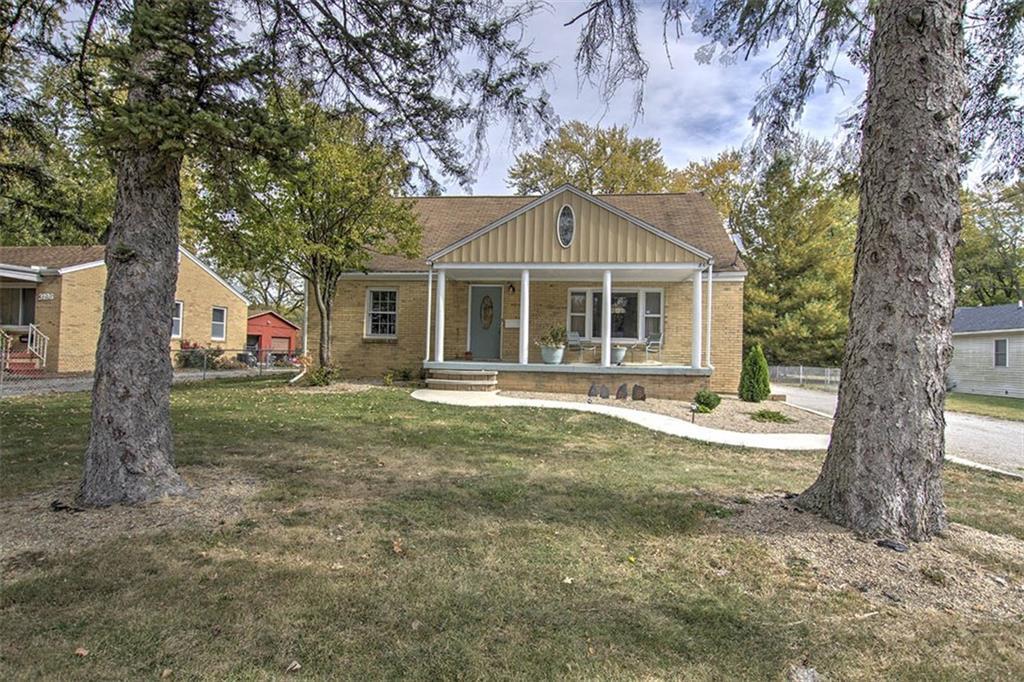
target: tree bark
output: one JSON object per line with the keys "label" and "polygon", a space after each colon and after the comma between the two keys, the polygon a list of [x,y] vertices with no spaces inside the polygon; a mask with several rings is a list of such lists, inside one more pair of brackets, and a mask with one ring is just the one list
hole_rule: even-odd
{"label": "tree bark", "polygon": [[[155,144],[136,144],[121,153],[117,166],[117,194],[105,255],[107,275],[100,335],[97,348],[92,403],[91,429],[78,501],[83,505],[139,504],[166,495],[185,494],[189,488],[174,469],[173,437],[170,416],[170,392],[172,373],[170,350],[171,319],[177,277],[181,155],[159,151]],[[160,102],[160,85],[132,85],[127,99],[139,109]],[[143,75],[152,54],[143,49],[135,54],[134,68]]]}
{"label": "tree bark", "polygon": [[965,96],[962,0],[908,0],[878,3],[869,59],[870,76],[862,145],[860,201],[850,328],[844,354],[838,408],[829,449],[819,478],[797,501],[803,508],[816,511],[864,536],[923,541],[946,528],[941,473],[944,454],[945,377],[951,354],[950,325],[954,309],[953,256],[961,225],[959,159],[961,108]]}
{"label": "tree bark", "polygon": [[332,322],[331,318],[333,306],[330,296],[324,294],[323,287],[315,280],[313,284],[315,298],[318,309],[320,322],[319,327],[319,358],[320,366],[326,368],[332,366],[331,345],[332,341],[331,326]]}

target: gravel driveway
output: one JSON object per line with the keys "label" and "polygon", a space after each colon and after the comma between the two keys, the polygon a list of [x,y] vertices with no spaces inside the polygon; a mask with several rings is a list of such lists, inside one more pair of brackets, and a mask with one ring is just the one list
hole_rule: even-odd
{"label": "gravel driveway", "polygon": [[[985,465],[1024,474],[1024,422],[1016,422],[956,412],[946,412],[946,453]],[[829,414],[834,414],[838,395],[834,393],[786,385],[773,386],[773,392],[785,394],[791,404]]]}

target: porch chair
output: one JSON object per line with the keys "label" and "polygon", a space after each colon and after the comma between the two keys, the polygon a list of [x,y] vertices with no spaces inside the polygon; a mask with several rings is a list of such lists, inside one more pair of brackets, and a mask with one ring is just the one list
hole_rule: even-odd
{"label": "porch chair", "polygon": [[663,334],[661,333],[648,335],[643,344],[645,355],[645,362],[649,362],[649,357],[651,353],[656,353],[659,360],[659,362],[661,357]]}
{"label": "porch chair", "polygon": [[594,343],[588,340],[583,339],[579,332],[569,331],[567,334],[567,349],[571,351],[574,350],[578,352],[579,361],[582,362],[583,351],[594,351],[598,346]]}

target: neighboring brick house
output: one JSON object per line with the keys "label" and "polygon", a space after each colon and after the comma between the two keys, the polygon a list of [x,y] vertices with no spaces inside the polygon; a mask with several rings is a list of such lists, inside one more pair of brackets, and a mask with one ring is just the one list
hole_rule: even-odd
{"label": "neighboring brick house", "polygon": [[[743,289],[746,270],[718,212],[703,194],[590,195],[568,184],[543,196],[426,197],[413,200],[423,231],[420,257],[379,256],[366,272],[346,273],[334,299],[332,358],[345,375],[359,377],[427,370],[432,387],[465,387],[467,382],[510,389],[585,391],[593,381],[614,388],[621,383],[642,383],[651,395],[689,400],[700,386],[728,393],[736,392],[742,359]],[[544,364],[536,341],[553,325],[563,325],[576,336],[559,364]],[[311,355],[317,357],[319,321],[317,307],[309,304],[307,334]]]}
{"label": "neighboring brick house", "polygon": [[[94,368],[96,347],[99,335],[106,271],[103,246],[50,246],[46,247],[0,247],[0,328],[12,341],[14,356],[10,369],[19,364],[49,373],[89,372]],[[178,281],[176,291],[170,350],[177,350],[184,340],[210,347],[243,350],[246,340],[248,303],[244,296],[188,251],[180,248]]]}
{"label": "neighboring brick house", "polygon": [[1024,303],[978,307],[960,307],[956,309],[952,325],[953,355],[949,369],[949,377],[953,392],[1024,398]]}

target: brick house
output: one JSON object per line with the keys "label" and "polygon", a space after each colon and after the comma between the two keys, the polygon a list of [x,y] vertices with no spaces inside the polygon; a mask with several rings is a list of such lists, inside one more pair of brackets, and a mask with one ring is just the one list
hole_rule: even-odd
{"label": "brick house", "polygon": [[[10,339],[12,350],[7,369],[29,373],[75,373],[93,371],[100,327],[106,272],[103,246],[49,246],[45,247],[0,247],[0,330]],[[184,339],[209,347],[241,350],[245,346],[248,303],[244,296],[191,253],[181,247],[172,326],[171,350],[177,350]]]}
{"label": "brick house", "polygon": [[[650,396],[689,399],[701,386],[728,393],[736,392],[741,367],[744,266],[718,212],[705,196],[695,193],[673,194],[591,195],[567,184],[543,196],[427,197],[413,200],[423,231],[420,257],[378,256],[366,272],[346,273],[334,301],[332,357],[345,376],[378,377],[387,372],[427,372],[429,385],[583,392],[592,384],[643,383]],[[537,340],[555,325],[564,326],[572,337],[559,364],[544,363]],[[314,358],[318,351],[319,318],[316,306],[309,305],[306,344]]]}

